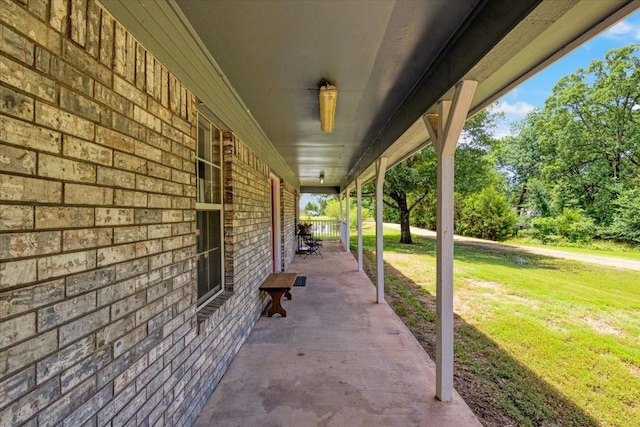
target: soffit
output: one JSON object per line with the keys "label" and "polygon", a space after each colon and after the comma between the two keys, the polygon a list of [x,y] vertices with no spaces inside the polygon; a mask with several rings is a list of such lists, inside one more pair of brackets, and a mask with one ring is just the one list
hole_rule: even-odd
{"label": "soffit", "polygon": [[[370,179],[373,162],[383,154],[394,164],[429,141],[420,117],[440,99],[450,97],[455,83],[464,78],[480,81],[471,107],[474,113],[533,73],[638,7],[638,1],[608,0],[509,0],[333,1],[200,1],[188,0],[150,1],[104,0],[104,4],[133,34],[189,87],[218,118],[273,167],[274,171],[292,183],[319,190],[319,173],[324,173],[326,189],[343,188],[359,177]],[[336,85],[339,91],[335,131],[329,135],[321,132],[319,127],[317,89],[323,77]]]}

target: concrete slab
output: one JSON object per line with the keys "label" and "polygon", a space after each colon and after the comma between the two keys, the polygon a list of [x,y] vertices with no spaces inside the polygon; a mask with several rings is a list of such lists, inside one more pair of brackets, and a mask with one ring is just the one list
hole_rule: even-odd
{"label": "concrete slab", "polygon": [[196,427],[227,426],[456,426],[481,426],[477,419],[456,392],[452,402],[440,402],[435,397],[435,365],[406,327],[387,304],[375,304],[375,287],[365,274],[357,271],[357,261],[337,243],[324,243],[323,258],[311,255],[304,259],[298,255],[288,271],[307,276],[306,286],[292,288],[293,299],[282,301],[288,316],[261,317],[197,420]]}

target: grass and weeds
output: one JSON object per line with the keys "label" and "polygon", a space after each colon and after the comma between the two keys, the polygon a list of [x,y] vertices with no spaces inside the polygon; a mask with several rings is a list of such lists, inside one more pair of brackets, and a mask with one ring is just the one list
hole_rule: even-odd
{"label": "grass and weeds", "polygon": [[601,256],[627,259],[632,260],[640,260],[640,247],[623,243],[601,240],[595,240],[589,243],[579,243],[561,242],[553,244],[545,244],[536,239],[528,237],[515,237],[505,241],[505,243],[542,248],[556,249],[568,252],[575,253]]}
{"label": "grass and weeds", "polygon": [[309,221],[329,221],[333,220],[334,221],[338,221],[334,218],[329,216],[323,216],[315,215],[317,216],[310,215],[303,213],[301,213],[299,218],[300,222]]}
{"label": "grass and weeds", "polygon": [[[640,272],[609,268],[517,252],[457,245],[455,251],[455,387],[483,423],[488,426],[535,425],[589,426],[623,426],[640,425]],[[431,357],[435,358],[435,243],[433,239],[416,237],[413,245],[399,245],[399,230],[385,229],[385,279],[388,301],[421,343]],[[364,237],[366,265],[375,276],[374,229],[366,228]]]}

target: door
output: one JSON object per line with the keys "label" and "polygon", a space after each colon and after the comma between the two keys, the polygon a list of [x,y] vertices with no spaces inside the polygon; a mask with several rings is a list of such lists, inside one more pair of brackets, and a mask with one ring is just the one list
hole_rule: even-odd
{"label": "door", "polygon": [[273,272],[278,272],[282,271],[282,246],[281,223],[280,192],[280,179],[271,174],[270,184],[271,190],[271,240]]}

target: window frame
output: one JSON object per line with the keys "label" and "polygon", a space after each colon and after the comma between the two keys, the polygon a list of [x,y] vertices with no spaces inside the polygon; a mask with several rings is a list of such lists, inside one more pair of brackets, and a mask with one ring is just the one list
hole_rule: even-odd
{"label": "window frame", "polygon": [[[197,309],[203,308],[225,291],[224,215],[223,196],[223,164],[222,141],[222,131],[207,117],[198,111],[196,119],[196,127],[197,131],[195,156],[196,180],[196,261]],[[220,253],[219,270],[220,288],[214,291],[209,290],[205,295],[200,295],[198,261],[203,254],[214,252],[218,248]],[[207,244],[205,249],[201,247],[200,231],[198,227],[198,212],[217,211],[219,215],[219,229],[217,247]],[[203,196],[202,186],[206,181],[200,179],[200,162],[205,163],[205,167],[211,168],[212,183],[217,183],[213,176],[214,172],[218,174],[217,185],[217,192],[212,186],[210,190],[210,200],[205,202],[199,199]],[[201,125],[208,126],[208,150],[204,150],[210,154],[217,151],[217,165],[214,158],[200,157],[200,133]],[[218,151],[212,148],[215,141],[218,146]],[[217,134],[217,138],[213,137]]]}

